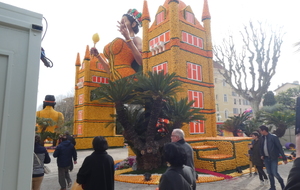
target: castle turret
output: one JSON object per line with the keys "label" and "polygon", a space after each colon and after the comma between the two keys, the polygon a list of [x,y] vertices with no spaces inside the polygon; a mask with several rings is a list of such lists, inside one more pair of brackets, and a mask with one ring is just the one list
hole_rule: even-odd
{"label": "castle turret", "polygon": [[[207,0],[204,0],[203,12],[202,17],[202,21],[204,26],[205,34],[205,49],[207,50],[207,54],[208,60],[207,58],[208,66],[208,73],[209,82],[212,83],[214,82],[213,69],[213,63],[212,56],[213,58],[212,49],[211,28],[211,16],[209,11],[208,2]],[[215,97],[214,91],[214,87],[209,90],[209,94],[211,97]],[[211,117],[211,123],[216,123],[216,119],[215,117]],[[215,104],[215,99],[212,99],[211,102],[210,101],[212,108]],[[217,132],[215,129],[212,134],[212,136],[217,136]]]}
{"label": "castle turret", "polygon": [[[78,52],[77,55],[75,65],[76,69],[75,80],[75,85],[74,100],[74,105],[76,105],[78,101],[78,87],[79,71],[81,66],[80,59],[80,55]],[[75,126],[74,124],[74,129],[78,129]],[[73,134],[77,134],[77,130],[76,133]],[[74,113],[76,113],[75,110]],[[74,131],[75,133],[75,130]]]}
{"label": "castle turret", "polygon": [[[150,19],[150,15],[149,13],[147,0],[144,0],[143,10],[142,14],[142,18],[143,36],[143,44],[142,49],[143,55],[142,53],[143,58],[146,58],[148,56],[149,50],[149,39],[148,34]],[[143,59],[143,65],[148,65],[148,59]],[[146,67],[143,67],[144,72],[146,72]]]}
{"label": "castle turret", "polygon": [[208,50],[212,50],[212,45],[211,41],[212,43],[211,34],[211,16],[210,14],[207,0],[204,0],[203,12],[202,17],[202,22],[203,22],[206,35],[206,49]]}

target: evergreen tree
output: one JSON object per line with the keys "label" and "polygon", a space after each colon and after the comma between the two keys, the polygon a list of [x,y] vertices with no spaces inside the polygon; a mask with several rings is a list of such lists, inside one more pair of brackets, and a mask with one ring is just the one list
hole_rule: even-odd
{"label": "evergreen tree", "polygon": [[269,91],[264,95],[263,106],[272,106],[276,104],[276,102],[274,94],[272,91]]}

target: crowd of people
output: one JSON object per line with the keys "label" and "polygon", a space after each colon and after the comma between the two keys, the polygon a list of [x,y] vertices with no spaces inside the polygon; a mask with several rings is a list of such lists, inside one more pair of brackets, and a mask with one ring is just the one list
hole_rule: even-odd
{"label": "crowd of people", "polygon": [[[269,133],[268,127],[263,125],[259,127],[258,132],[253,132],[251,136],[253,140],[249,146],[250,150],[250,160],[256,168],[262,185],[270,183],[270,190],[275,190],[275,177],[283,190],[293,190],[300,189],[300,183],[298,179],[300,168],[300,147],[300,134],[296,138],[296,159],[288,177],[287,185],[278,172],[278,158],[280,154],[284,163],[287,163],[287,159],[277,136]],[[164,145],[163,153],[164,158],[168,166],[167,170],[161,175],[158,190],[180,190],[184,189],[191,190],[195,190],[196,186],[197,174],[195,170],[193,156],[193,151],[191,147],[184,139],[184,131],[180,129],[174,129],[171,136],[171,142]],[[77,174],[76,184],[85,190],[94,190],[99,189],[114,190],[114,175],[115,171],[113,158],[107,153],[108,145],[107,141],[103,136],[98,136],[93,139],[92,145],[94,150],[91,155],[87,156],[84,160]],[[73,168],[73,164],[77,164],[77,153],[74,144],[76,144],[76,140],[68,137],[69,133],[62,135],[62,142],[56,148],[53,154],[53,158],[57,158],[58,174],[58,180],[62,190],[65,190],[73,185],[69,172]],[[44,176],[44,164],[50,163],[51,159],[45,147],[41,146],[41,140],[39,135],[35,135],[34,154],[32,184],[32,190],[39,190]],[[268,176],[264,171],[263,167],[266,167]]]}

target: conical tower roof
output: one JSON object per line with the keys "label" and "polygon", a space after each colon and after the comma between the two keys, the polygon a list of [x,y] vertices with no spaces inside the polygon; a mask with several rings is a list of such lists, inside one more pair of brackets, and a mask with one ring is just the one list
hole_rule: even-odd
{"label": "conical tower roof", "polygon": [[207,0],[204,0],[203,12],[202,17],[202,21],[207,19],[211,19],[211,15],[210,14]]}
{"label": "conical tower roof", "polygon": [[80,58],[80,54],[78,52],[77,55],[75,66],[81,66]]}
{"label": "conical tower roof", "polygon": [[87,45],[85,54],[85,58],[83,59],[87,60],[90,60],[90,55],[89,46]]}
{"label": "conical tower roof", "polygon": [[147,20],[151,21],[150,18],[150,16],[148,6],[147,0],[144,0],[143,10],[142,15],[142,22],[143,20]]}

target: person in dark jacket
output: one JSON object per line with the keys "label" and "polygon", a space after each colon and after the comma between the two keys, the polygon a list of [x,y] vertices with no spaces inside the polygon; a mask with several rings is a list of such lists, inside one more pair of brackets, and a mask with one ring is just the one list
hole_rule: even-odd
{"label": "person in dark jacket", "polygon": [[108,144],[106,140],[103,136],[98,136],[94,138],[92,143],[93,145],[94,152],[90,155],[86,157],[78,173],[76,182],[81,185],[84,190],[114,190],[114,171],[115,173],[114,164],[114,160],[106,151],[108,148]]}
{"label": "person in dark jacket", "polygon": [[196,188],[196,180],[193,173],[193,169],[191,167],[184,165],[186,162],[187,157],[185,151],[182,147],[175,143],[167,143],[164,147],[164,156],[165,160],[170,166],[162,176],[161,176],[159,184],[159,190],[195,190]]}
{"label": "person in dark jacket", "polygon": [[251,134],[251,136],[253,139],[251,147],[252,157],[251,155],[251,160],[254,166],[256,166],[256,168],[258,172],[260,181],[261,181],[261,185],[265,185],[268,184],[268,178],[265,173],[263,169],[264,165],[262,158],[261,160],[260,147],[260,143],[259,134],[256,132],[255,132]]}
{"label": "person in dark jacket", "polygon": [[[66,131],[65,134],[67,138],[67,140],[69,140],[74,146],[75,148],[76,144],[76,141],[74,137],[70,135],[69,131]],[[73,162],[69,168],[70,173],[72,171],[74,167]]]}
{"label": "person in dark jacket", "polygon": [[266,167],[270,182],[270,186],[271,186],[270,190],[276,190],[274,177],[276,177],[281,186],[282,190],[285,187],[284,182],[281,176],[279,175],[278,170],[278,161],[279,153],[282,157],[283,161],[286,165],[287,159],[285,155],[279,140],[278,137],[269,133],[268,127],[267,127],[263,125],[259,127],[259,132],[263,135],[261,138],[261,145],[260,147],[261,157],[264,161],[264,163]]}
{"label": "person in dark jacket", "polygon": [[[56,148],[53,154],[54,158],[57,158],[58,174],[59,183],[61,187],[61,190],[66,190],[66,187],[70,188],[72,184],[72,182],[69,173],[69,169],[72,164],[72,157],[75,165],[76,163],[77,165],[77,153],[75,149],[73,144],[69,141],[65,135],[63,135],[62,140],[62,141]],[[67,185],[66,183],[67,181]]]}
{"label": "person in dark jacket", "polygon": [[44,175],[44,164],[50,163],[51,161],[51,160],[47,151],[45,147],[41,146],[41,138],[39,135],[35,135],[34,151],[33,164],[32,183],[32,190],[40,190],[41,185]]}
{"label": "person in dark jacket", "polygon": [[284,190],[299,190],[300,188],[300,182],[299,178],[300,174],[300,134],[297,134],[296,137],[296,159],[294,161],[293,166],[290,171],[288,177],[286,187],[285,186]]}
{"label": "person in dark jacket", "polygon": [[184,137],[185,135],[183,130],[181,129],[175,129],[172,131],[171,138],[171,142],[173,142],[179,145],[180,146],[185,150],[187,158],[186,161],[185,165],[189,166],[195,171],[193,172],[196,179],[197,179],[197,176],[194,165],[194,156],[192,147],[185,141]]}

